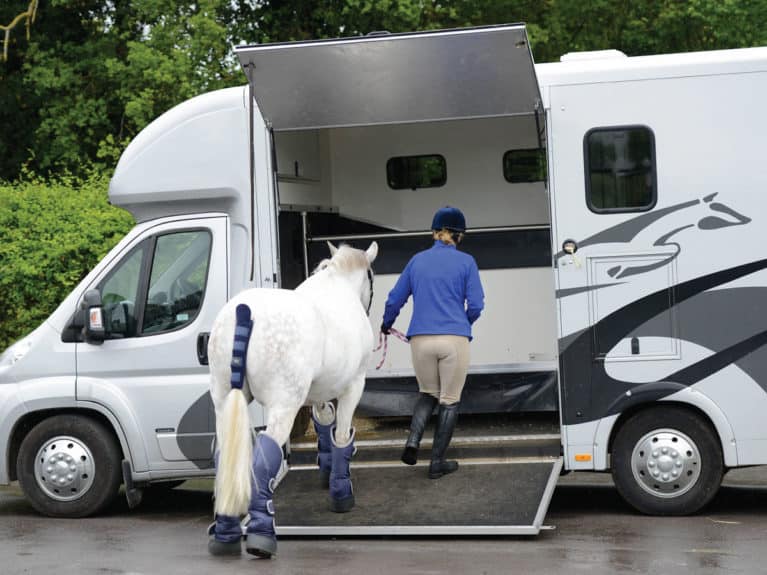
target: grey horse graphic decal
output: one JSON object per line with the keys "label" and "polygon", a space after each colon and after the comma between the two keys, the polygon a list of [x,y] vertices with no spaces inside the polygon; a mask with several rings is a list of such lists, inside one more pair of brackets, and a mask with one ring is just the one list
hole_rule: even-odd
{"label": "grey horse graphic decal", "polygon": [[[639,234],[670,215],[704,204],[715,214],[708,213],[695,223],[686,224],[664,232],[652,243],[653,247],[674,247],[674,252],[662,260],[643,265],[629,266],[617,265],[607,270],[608,277],[617,280],[648,272],[667,265],[679,256],[682,250],[681,244],[670,240],[682,231],[692,228],[708,231],[749,224],[752,219],[721,203],[713,200],[719,194],[715,193],[702,198],[651,211],[606,229],[581,241],[578,245],[579,249],[600,244],[631,244]],[[618,285],[624,282],[613,282],[580,288],[557,291],[557,298],[563,297],[584,291]],[[555,256],[556,260],[566,254],[562,250]]]}
{"label": "grey horse graphic decal", "polygon": [[[733,363],[763,385],[767,385],[767,333],[762,315],[753,311],[761,308],[757,302],[767,301],[767,287],[729,287],[712,290],[738,279],[767,268],[767,258],[694,278],[643,296],[610,313],[587,328],[560,340],[560,368],[581,390],[562,406],[563,419],[566,424],[583,423],[621,412],[633,405],[662,398],[694,384]],[[606,270],[609,277],[618,281],[589,286],[577,291],[601,289],[625,283],[626,279],[667,265],[679,256],[684,248],[680,237],[685,230],[696,228],[705,232],[749,224],[753,220],[715,199],[717,194],[652,211],[602,231],[581,241],[580,247],[601,244],[630,243],[641,233],[671,214],[682,213],[696,206],[706,206],[707,213],[698,219],[662,232],[651,245],[674,249],[664,258],[645,265],[617,265]],[[593,347],[597,332],[602,349],[611,349],[621,341],[641,331],[642,336],[662,337],[673,307],[683,328],[684,339],[710,350],[710,355],[657,381],[641,383],[616,379],[607,372],[604,359],[595,358]],[[557,297],[565,297],[577,292],[571,289],[558,292]]]}

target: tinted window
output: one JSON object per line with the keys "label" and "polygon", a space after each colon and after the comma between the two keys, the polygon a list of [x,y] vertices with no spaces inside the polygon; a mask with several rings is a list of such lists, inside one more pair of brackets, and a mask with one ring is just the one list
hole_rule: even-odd
{"label": "tinted window", "polygon": [[112,271],[100,286],[101,297],[104,310],[105,329],[107,338],[119,338],[134,337],[137,333],[136,303],[138,299],[142,265],[148,242],[144,241],[130,252]]}
{"label": "tinted window", "polygon": [[545,150],[540,148],[531,149],[510,150],[505,153],[503,157],[503,168],[504,178],[511,183],[524,183],[541,181],[545,181],[546,177],[546,157]]}
{"label": "tinted window", "polygon": [[144,309],[142,333],[148,334],[171,330],[190,322],[195,318],[202,302],[207,276],[211,239],[210,234],[206,231],[190,231],[159,236],[155,244],[147,294]]}
{"label": "tinted window", "polygon": [[584,141],[587,201],[590,209],[595,212],[640,211],[651,209],[657,200],[654,137],[650,128],[639,126],[629,127],[603,128],[592,130],[586,134]]}
{"label": "tinted window", "polygon": [[202,304],[208,272],[211,242],[211,236],[208,231],[198,230],[165,234],[144,241],[127,255],[113,270],[100,285],[107,339],[115,339],[155,334],[176,329],[192,321],[196,316]]}
{"label": "tinted window", "polygon": [[423,155],[419,156],[394,157],[388,160],[386,168],[388,185],[393,189],[411,189],[443,186],[446,181],[446,167],[445,158],[440,155]]}

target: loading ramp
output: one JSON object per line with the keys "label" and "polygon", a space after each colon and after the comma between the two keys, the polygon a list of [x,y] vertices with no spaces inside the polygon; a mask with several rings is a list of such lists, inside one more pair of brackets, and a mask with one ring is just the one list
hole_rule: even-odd
{"label": "loading ramp", "polygon": [[316,442],[311,436],[300,438],[291,444],[290,470],[275,491],[276,528],[278,535],[352,536],[357,535],[534,535],[549,527],[542,524],[562,466],[558,428],[554,425],[523,428],[507,416],[500,423],[497,418],[477,424],[478,415],[460,420],[447,456],[460,462],[459,471],[436,480],[426,477],[433,429],[427,429],[421,447],[419,463],[415,466],[403,465],[399,459],[407,434],[407,422],[378,426],[374,431],[358,432],[357,451],[352,460],[351,469],[356,505],[350,512],[341,514],[329,511],[327,489],[321,486],[316,465]]}

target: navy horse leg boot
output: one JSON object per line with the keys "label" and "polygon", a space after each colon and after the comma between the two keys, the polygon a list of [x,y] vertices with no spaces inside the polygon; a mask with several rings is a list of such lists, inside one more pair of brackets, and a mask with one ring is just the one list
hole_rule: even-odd
{"label": "navy horse leg boot", "polygon": [[[210,525],[208,529],[209,540],[208,543],[208,550],[211,555],[221,556],[234,555],[239,556],[241,553],[242,529],[239,517],[235,516],[222,515],[217,513],[215,516],[215,522]],[[218,467],[218,451],[214,456],[214,460],[216,468]]]}
{"label": "navy horse leg boot", "polygon": [[451,440],[457,419],[459,403],[449,405],[440,405],[438,416],[438,420],[434,438],[431,460],[428,475],[430,479],[437,479],[447,474],[452,473],[458,469],[458,461],[445,461],[445,453]]}
{"label": "navy horse leg boot", "polygon": [[216,514],[215,519],[215,523],[211,524],[208,529],[209,538],[208,545],[208,550],[211,555],[221,556],[234,555],[239,556],[241,553],[242,529],[239,517]]}
{"label": "navy horse leg boot", "polygon": [[268,435],[262,433],[257,436],[254,450],[253,469],[254,473],[251,500],[248,512],[250,517],[246,532],[246,551],[250,554],[264,558],[268,558],[275,554],[277,549],[277,542],[274,527],[274,510],[272,496],[275,486],[276,478],[281,468],[283,457],[282,448]]}
{"label": "navy horse leg boot", "polygon": [[400,459],[407,465],[415,465],[417,462],[417,455],[423,433],[429,419],[438,400],[430,394],[421,393],[414,408],[413,415],[411,420],[410,433],[404,450]]}
{"label": "navy horse leg boot", "polygon": [[355,432],[354,428],[351,429],[350,436],[346,444],[339,446],[335,439],[336,430],[334,427],[331,435],[332,453],[332,467],[330,477],[329,489],[330,495],[330,507],[331,511],[339,513],[344,513],[349,511],[353,508],[355,503],[350,473],[350,461],[355,449],[353,444]]}
{"label": "navy horse leg boot", "polygon": [[[320,422],[320,415],[314,406],[312,408],[312,417],[314,428],[318,438],[318,456],[317,460],[320,474],[320,485],[324,488],[328,488],[332,466],[332,452],[331,431],[335,423],[335,408],[332,403],[326,403],[332,415],[332,420],[326,426]],[[327,413],[322,419],[327,419]]]}

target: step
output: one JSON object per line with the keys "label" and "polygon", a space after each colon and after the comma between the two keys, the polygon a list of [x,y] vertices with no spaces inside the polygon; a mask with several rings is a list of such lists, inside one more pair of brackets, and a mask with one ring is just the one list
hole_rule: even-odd
{"label": "step", "polygon": [[[536,417],[522,418],[508,414],[479,415],[460,415],[447,455],[452,458],[533,457],[554,457],[559,456],[561,440],[557,421],[549,417]],[[356,452],[354,461],[399,460],[409,433],[410,418],[383,418],[359,420],[355,441]],[[309,465],[317,463],[317,439],[311,424],[304,434],[290,441],[290,465]],[[421,442],[419,457],[427,459],[433,442],[435,417],[426,428]]]}
{"label": "step", "polygon": [[[526,434],[517,435],[454,436],[450,444],[448,454],[450,458],[468,459],[474,458],[555,457],[560,454],[560,434]],[[396,439],[355,440],[356,451],[354,461],[363,462],[399,460],[406,441],[406,436]],[[291,443],[290,460],[291,466],[312,465],[316,463],[317,453],[316,439],[314,442],[303,441],[299,443]],[[428,460],[433,441],[431,432],[422,440],[419,452],[419,458],[424,458]]]}

